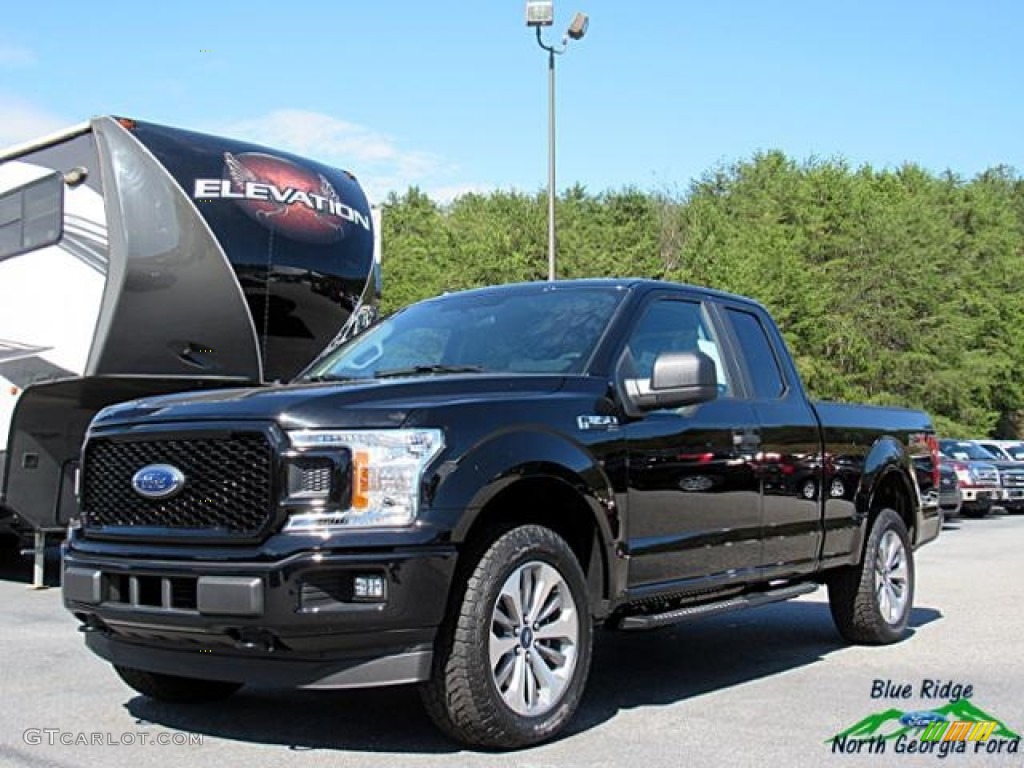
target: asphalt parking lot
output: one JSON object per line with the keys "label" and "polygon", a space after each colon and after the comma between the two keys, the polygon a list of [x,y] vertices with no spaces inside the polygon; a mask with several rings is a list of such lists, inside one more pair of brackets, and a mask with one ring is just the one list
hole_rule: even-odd
{"label": "asphalt parking lot", "polygon": [[[892,741],[884,754],[836,752],[830,737],[880,712],[935,709],[949,699],[922,697],[924,692],[969,693],[970,703],[1017,733],[1024,733],[1024,665],[1020,661],[1024,623],[1024,516],[999,515],[980,520],[953,520],[938,541],[917,553],[918,584],[911,638],[894,646],[875,648],[846,647],[834,630],[822,590],[796,601],[645,634],[602,633],[599,637],[589,687],[569,735],[553,743],[509,755],[466,751],[440,737],[422,711],[415,690],[408,687],[370,691],[315,692],[247,689],[224,703],[187,707],[156,703],[134,694],[106,665],[85,650],[74,619],[61,608],[59,589],[31,590],[29,562],[7,562],[0,572],[2,704],[0,711],[0,765],[33,768],[70,768],[83,765],[142,766],[452,766],[715,766],[932,765],[941,755],[897,753]],[[1023,765],[1022,754],[1005,752],[997,753],[973,747],[940,760],[943,765]],[[873,692],[909,693],[907,698],[872,697]]]}

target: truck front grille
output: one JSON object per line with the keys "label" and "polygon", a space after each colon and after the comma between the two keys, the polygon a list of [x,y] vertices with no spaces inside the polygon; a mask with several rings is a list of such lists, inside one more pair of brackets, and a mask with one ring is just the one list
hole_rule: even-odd
{"label": "truck front grille", "polygon": [[1010,487],[1019,488],[1024,487],[1024,471],[1018,470],[1002,470],[1000,473],[1002,480],[1003,487]]}
{"label": "truck front grille", "polygon": [[[179,432],[166,437],[156,434],[138,438],[97,437],[86,444],[82,469],[81,505],[83,526],[86,532],[120,535],[169,535],[188,533],[207,536],[252,537],[261,533],[267,526],[273,513],[272,482],[273,450],[267,436],[260,432],[232,432],[191,436]],[[176,494],[162,499],[146,498],[133,487],[133,478],[139,470],[154,464],[172,465],[184,475],[184,484]]]}
{"label": "truck front grille", "polygon": [[994,470],[982,469],[975,470],[975,478],[976,484],[984,486],[989,485],[994,486],[998,486],[1000,482],[998,473]]}

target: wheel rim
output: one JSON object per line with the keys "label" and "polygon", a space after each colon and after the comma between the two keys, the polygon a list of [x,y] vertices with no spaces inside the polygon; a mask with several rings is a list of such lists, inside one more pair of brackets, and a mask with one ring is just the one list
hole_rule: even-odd
{"label": "wheel rim", "polygon": [[530,561],[515,569],[502,586],[493,607],[489,643],[489,658],[494,685],[507,706],[515,713],[525,716],[537,716],[545,714],[557,705],[572,680],[577,660],[580,629],[578,612],[568,584],[558,571],[546,562]]}
{"label": "wheel rim", "polygon": [[875,588],[878,606],[884,620],[891,625],[897,624],[902,620],[909,601],[909,572],[906,551],[901,539],[893,530],[887,530],[878,544],[875,562]]}

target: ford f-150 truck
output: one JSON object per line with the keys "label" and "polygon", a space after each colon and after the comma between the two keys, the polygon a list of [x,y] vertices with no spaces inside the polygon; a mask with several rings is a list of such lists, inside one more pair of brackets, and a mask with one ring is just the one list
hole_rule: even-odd
{"label": "ford f-150 truck", "polygon": [[[988,515],[994,504],[998,504],[1003,497],[1003,484],[999,462],[983,448],[969,440],[942,439],[938,441],[941,461],[950,465],[956,473],[960,487],[962,500],[961,511],[964,516],[979,518]],[[1024,479],[1015,464],[1012,469],[1011,482],[1012,486],[1024,485]]]}
{"label": "ford f-150 truck", "polygon": [[442,296],[410,306],[322,356],[291,384],[147,398],[109,407],[95,417],[83,446],[79,484],[82,517],[69,528],[63,567],[63,601],[79,620],[89,648],[112,664],[128,686],[157,700],[192,701],[226,697],[247,683],[346,688],[419,682],[428,712],[444,731],[467,744],[512,749],[553,737],[570,721],[587,681],[595,626],[636,631],[795,597],[825,584],[837,630],[852,643],[883,644],[903,637],[911,614],[915,577],[913,550],[939,534],[937,445],[929,418],[918,411],[810,402],[776,326],[762,306],[745,298],[688,286],[645,280],[588,280],[502,286]]}

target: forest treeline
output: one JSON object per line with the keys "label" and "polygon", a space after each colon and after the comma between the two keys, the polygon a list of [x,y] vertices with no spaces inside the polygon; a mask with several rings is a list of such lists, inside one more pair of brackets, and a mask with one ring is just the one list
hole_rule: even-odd
{"label": "forest treeline", "polygon": [[[796,161],[777,151],[713,170],[686,190],[650,192],[632,188],[594,194],[579,186],[562,191],[557,201],[558,277],[642,276],[709,286],[754,297],[770,309],[782,329],[810,393],[815,398],[913,406],[929,411],[942,434],[952,436],[1015,436],[1024,433],[1024,183],[1016,171],[1000,166],[967,180],[951,173],[935,174],[910,164],[897,169],[854,168],[840,160]],[[546,195],[506,191],[464,195],[443,206],[415,188],[386,200],[383,233],[384,311],[442,292],[498,283],[547,278]]]}

